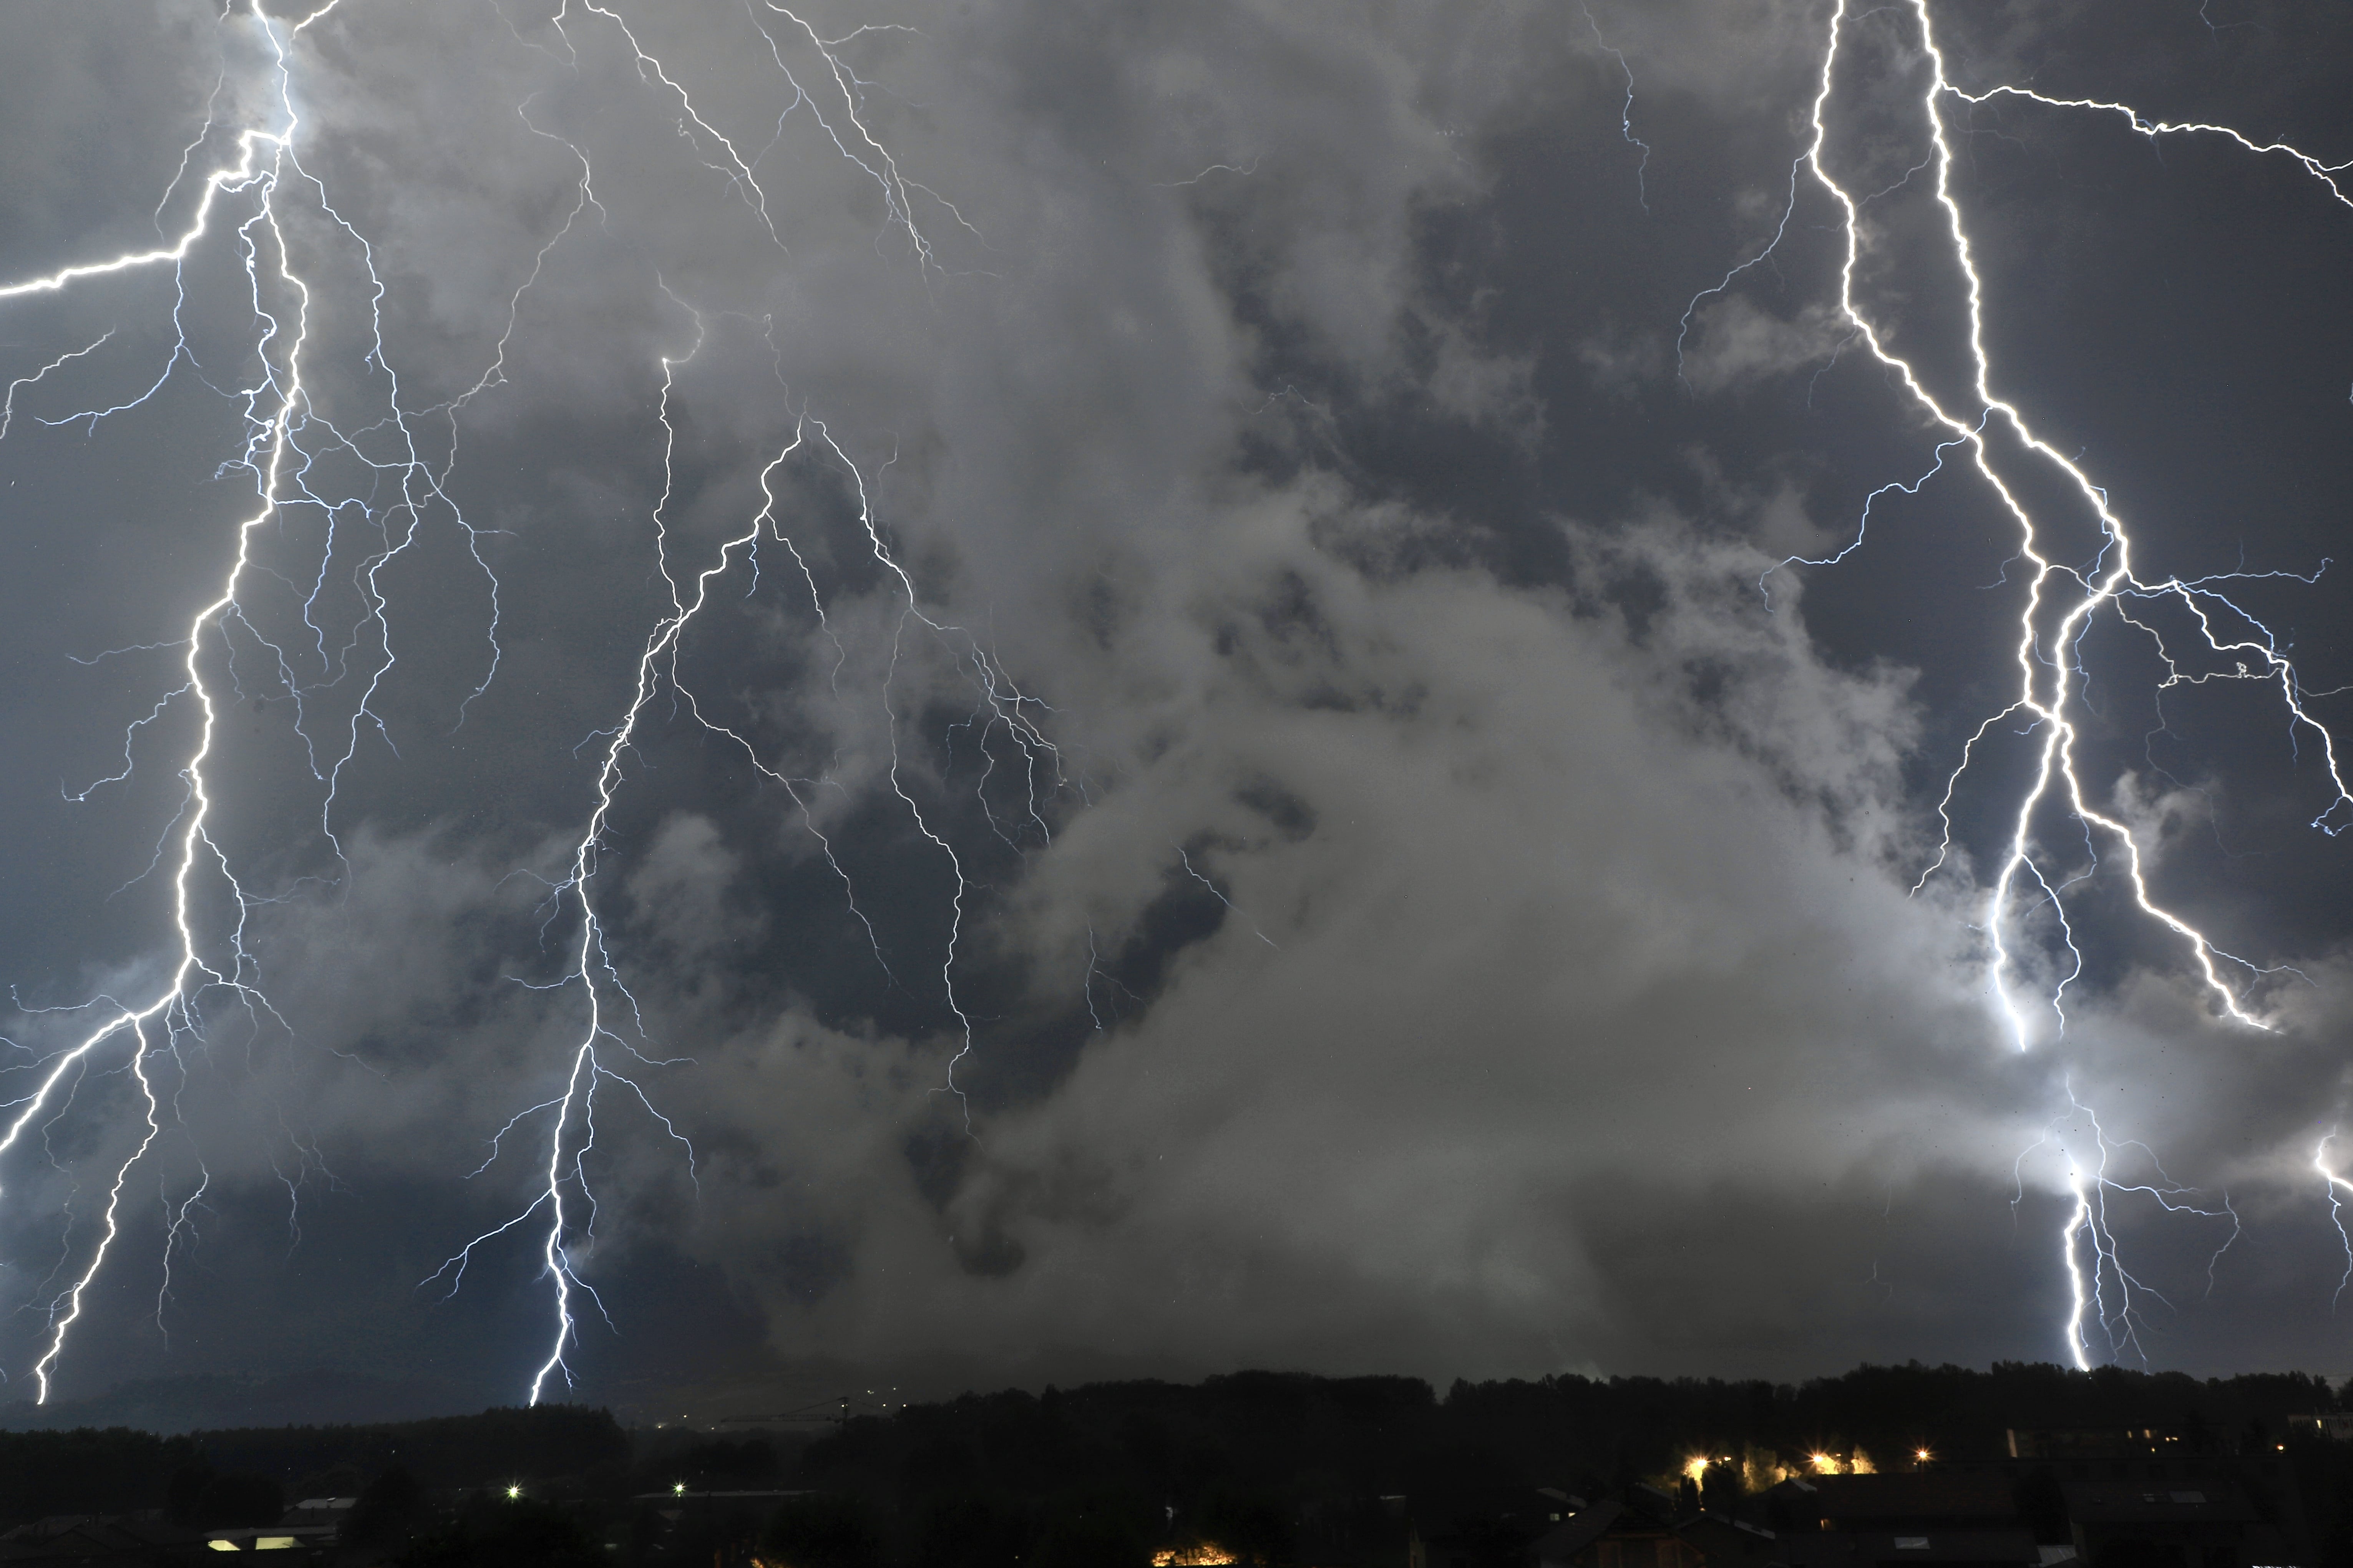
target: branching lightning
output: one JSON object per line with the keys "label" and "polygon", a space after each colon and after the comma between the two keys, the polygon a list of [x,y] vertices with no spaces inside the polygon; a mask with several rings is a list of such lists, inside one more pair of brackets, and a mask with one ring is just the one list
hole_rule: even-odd
{"label": "branching lightning", "polygon": [[[1950,84],[1926,0],[1912,0],[1931,79],[1921,104],[1953,259],[1966,282],[1973,408],[1959,415],[1937,400],[1914,365],[1889,348],[1884,329],[1857,300],[1855,274],[1863,249],[1861,199],[1832,177],[1823,163],[1835,70],[1848,23],[1848,6],[1839,0],[1810,118],[1811,140],[1792,167],[1791,198],[1771,243],[1694,300],[1684,319],[1686,336],[1693,313],[1771,253],[1787,230],[1801,170],[1837,203],[1842,216],[1838,309],[1844,321],[1943,433],[1932,466],[1915,481],[1883,486],[1868,499],[1852,544],[1819,561],[1796,556],[1782,564],[1833,564],[1862,544],[1872,505],[1893,489],[1912,495],[1943,469],[1946,451],[1962,445],[2020,531],[2019,553],[2033,572],[2017,644],[2017,699],[1984,721],[1965,748],[1936,809],[1946,835],[1915,889],[1947,865],[1954,849],[1951,808],[1955,791],[1989,732],[2016,721],[2042,735],[2031,783],[2017,800],[2008,848],[1989,893],[1985,928],[1992,949],[1991,986],[2013,1039],[2021,1051],[2032,1043],[2028,1016],[2010,999],[2020,907],[2047,903],[2059,916],[2068,970],[2049,993],[2048,1008],[2063,1029],[2065,987],[2082,970],[2083,957],[2064,922],[2063,878],[2058,878],[2034,832],[2037,816],[2057,803],[2092,845],[2094,833],[2117,847],[2135,905],[2182,942],[2206,991],[2227,1016],[2245,1026],[2268,1028],[2223,969],[2253,978],[2279,972],[2230,953],[2150,895],[2139,843],[2128,823],[2093,805],[2076,765],[2079,647],[2093,617],[2105,612],[2148,636],[2169,669],[2165,686],[2221,679],[2258,680],[2276,685],[2292,724],[2316,737],[2327,769],[2330,795],[2312,825],[2332,835],[2353,822],[2353,802],[2330,731],[2309,713],[2297,670],[2269,629],[2226,596],[2220,577],[2146,579],[2135,574],[2130,534],[2087,471],[2037,435],[2016,406],[1997,394],[1984,332],[1985,292],[1951,178],[1953,153],[1940,105],[1948,97],[1972,105],[2005,94],[2058,108],[2092,108],[2124,113],[2144,135],[2206,131],[2226,135],[2255,153],[2287,153],[2345,202],[2332,166],[2284,144],[2263,145],[2221,127],[2147,121],[2123,106],[2049,99],[2012,87],[1970,96]],[[2046,553],[2043,527],[2000,466],[1987,433],[1996,420],[2063,481],[2096,518],[2103,545],[2092,567],[2072,566]],[[2154,626],[2130,614],[2130,604],[2171,599],[2194,617],[2207,649],[2237,661],[2232,675],[2185,674]],[[2221,615],[2249,629],[2226,633],[2215,624]]]}
{"label": "branching lightning", "polygon": [[[2094,1364],[2091,1331],[2095,1326],[2106,1340],[2109,1355],[2130,1353],[2147,1359],[2140,1336],[2144,1321],[2139,1302],[2144,1298],[2172,1307],[2164,1295],[2133,1274],[2123,1259],[2108,1208],[2112,1197],[2143,1196],[2166,1214],[2231,1221],[2232,1229],[2208,1258],[2207,1289],[2211,1295],[2221,1259],[2241,1237],[2243,1226],[2226,1190],[2216,1206],[2203,1206],[2201,1193],[2174,1181],[2152,1149],[2138,1140],[2111,1141],[2094,1111],[2068,1086],[2069,1110],[2018,1156],[2013,1210],[2023,1198],[2023,1163],[2036,1150],[2055,1145],[2069,1163],[2066,1184],[2073,1201],[2059,1236],[2063,1266],[2069,1282],[2070,1309],[2063,1326],[2070,1354],[2080,1370]],[[2153,1173],[2153,1179],[2124,1180],[2111,1173],[2112,1162],[2135,1150]],[[2089,1127],[2090,1152],[2081,1155],[2061,1128],[2072,1121]]]}
{"label": "branching lightning", "polygon": [[[334,0],[290,26],[267,17],[256,1],[248,13],[274,57],[279,123],[273,130],[249,129],[237,135],[237,160],[206,174],[192,221],[174,242],[162,248],[69,266],[46,276],[0,287],[0,301],[61,291],[80,281],[169,264],[177,268],[209,234],[223,197],[254,196],[254,214],[235,226],[263,329],[257,348],[262,381],[246,394],[249,433],[238,465],[256,475],[260,508],[237,526],[236,553],[218,594],[196,611],[183,640],[185,681],[165,702],[193,694],[198,711],[198,740],[180,769],[187,786],[177,833],[171,912],[179,947],[164,984],[136,1007],[102,998],[98,1025],[52,1058],[0,1138],[0,1155],[11,1151],[37,1119],[53,1114],[94,1058],[109,1049],[121,1049],[144,1101],[143,1131],[110,1185],[101,1234],[81,1271],[51,1306],[49,1342],[33,1368],[38,1402],[47,1402],[53,1370],[83,1309],[84,1296],[119,1236],[122,1194],[132,1173],[162,1132],[151,1069],[153,1051],[171,1050],[200,1030],[199,996],[209,989],[224,989],[248,1007],[271,1012],[243,942],[248,899],[208,829],[214,803],[207,770],[219,719],[220,694],[202,660],[207,636],[226,639],[248,569],[255,533],[276,516],[298,452],[293,442],[306,405],[301,366],[308,317],[309,291],[291,270],[274,202],[290,173],[300,174],[293,145],[299,122],[290,98],[288,51],[295,37],[333,8]],[[204,874],[216,876],[237,910],[225,939],[226,960],[207,959],[197,929],[197,880]],[[280,364],[271,365],[268,351],[282,328],[262,305],[257,230],[267,233],[277,262],[274,279],[292,292],[296,322]],[[103,339],[10,388],[10,393],[103,344]],[[175,1240],[196,1194],[190,1194],[167,1236]],[[185,336],[173,349],[173,365],[185,353]],[[88,415],[93,423],[118,409]]]}
{"label": "branching lightning", "polygon": [[[1887,189],[1859,195],[1831,174],[1824,161],[1838,68],[1854,23],[1896,7],[1860,13],[1835,0],[1810,120],[1810,139],[1790,165],[1788,198],[1770,240],[1690,300],[1677,339],[1678,376],[1698,313],[1772,256],[1788,232],[1808,181],[1837,205],[1841,247],[1836,305],[1850,342],[1859,339],[1939,433],[1932,461],[1915,479],[1887,482],[1869,494],[1849,542],[1824,557],[1793,556],[1775,567],[1833,565],[1864,545],[1873,506],[1893,492],[1913,495],[1947,470],[1947,453],[1963,447],[2019,531],[2018,556],[2031,574],[2017,628],[2015,699],[1983,721],[1967,743],[1936,805],[1944,837],[1913,891],[1955,861],[1954,795],[1989,736],[2002,731],[2039,736],[2031,777],[2010,806],[2008,840],[1984,898],[1989,989],[2009,1037],[2021,1052],[2035,1044],[2039,1011],[2063,1034],[2067,989],[2085,967],[2067,910],[2068,890],[2100,871],[2105,845],[2138,912],[2178,942],[2214,1009],[2240,1026],[2271,1029],[2252,993],[2255,981],[2284,971],[2234,954],[2153,896],[2132,824],[2094,804],[2078,759],[2078,716],[2085,696],[2081,645],[2094,618],[2106,616],[2147,639],[2166,670],[2158,690],[2238,679],[2274,689],[2293,735],[2313,742],[2326,774],[2326,797],[2309,825],[2333,837],[2353,824],[2353,803],[2333,734],[2310,710],[2306,686],[2275,634],[2230,596],[2232,582],[2297,573],[2239,573],[2194,578],[2142,575],[2127,526],[2081,462],[2055,449],[1996,388],[1997,374],[1986,343],[1987,293],[1955,186],[1947,105],[1970,109],[2004,100],[2120,117],[2142,137],[2221,136],[2253,155],[2287,157],[2347,207],[2353,204],[2340,180],[2353,162],[2331,163],[2284,142],[2264,142],[2221,125],[2154,121],[2126,104],[2047,96],[2010,85],[1968,93],[1951,82],[1928,0],[1907,3],[1928,78],[1918,106],[1930,155]],[[1969,405],[1955,407],[1930,391],[1930,377],[1891,346],[1891,329],[1860,296],[1856,270],[1865,253],[1864,210],[1932,166],[1947,248],[1966,292]],[[2138,1349],[2136,1299],[2152,1292],[2120,1262],[2106,1215],[2106,1196],[2121,1190],[2150,1194],[2168,1211],[2209,1212],[2179,1202],[2188,1192],[2159,1173],[2158,1183],[2120,1188],[2106,1175],[2112,1145],[2092,1119],[2097,1157],[2069,1178],[2075,1202],[2060,1240],[2073,1300],[2065,1334],[2078,1365],[2089,1365],[2091,1323],[2105,1330],[2112,1353]],[[2055,526],[2026,500],[2031,467],[2095,520],[2099,544],[2088,563],[2071,564],[2050,542]],[[2057,977],[2032,1007],[2016,999],[2028,977],[2021,925],[2036,909],[2048,909],[2056,926]],[[2194,626],[2200,660],[2177,653],[2148,610],[2170,605]],[[2053,813],[2072,824],[2084,858],[2073,871],[2037,827]],[[2335,1205],[2341,1181],[2316,1158]]]}
{"label": "branching lightning", "polygon": [[[169,712],[192,705],[198,732],[177,767],[186,795],[156,855],[170,868],[176,952],[162,983],[137,1005],[100,999],[93,1026],[34,1063],[31,1090],[1,1105],[0,1157],[60,1117],[95,1061],[120,1054],[145,1104],[135,1144],[114,1168],[97,1237],[48,1307],[47,1344],[33,1371],[43,1401],[89,1291],[121,1235],[126,1185],[177,1112],[154,1074],[205,1037],[201,999],[215,991],[287,1028],[262,992],[246,921],[264,899],[248,894],[215,835],[216,736],[225,701],[241,695],[238,645],[259,649],[275,687],[293,699],[296,730],[321,789],[319,829],[340,860],[338,792],[370,736],[394,746],[375,703],[396,661],[393,594],[384,569],[415,546],[428,507],[448,514],[487,586],[482,676],[454,709],[456,724],[500,672],[500,589],[477,530],[452,497],[463,416],[502,384],[525,298],[588,212],[609,226],[586,151],[533,121],[532,99],[515,106],[526,132],[566,149],[577,169],[568,205],[512,293],[495,351],[462,393],[431,408],[408,406],[385,339],[383,283],[372,246],[301,162],[295,80],[301,37],[343,4],[332,0],[293,21],[271,16],[261,0],[242,0],[220,23],[260,40],[269,58],[269,122],[235,132],[232,158],[203,172],[192,216],[176,235],[163,235],[164,216],[215,139],[228,64],[154,214],[161,244],[0,286],[0,305],[168,267],[175,275],[171,354],[135,398],[41,421],[95,426],[149,402],[179,370],[204,375],[181,314],[189,296],[184,265],[223,237],[248,279],[256,374],[237,389],[247,429],[230,468],[252,475],[257,506],[237,527],[234,558],[180,638],[142,647],[179,653],[182,677],[126,729],[122,769],[65,792],[75,802],[132,778],[143,741]],[[703,730],[737,744],[759,774],[783,786],[836,876],[884,974],[897,979],[811,799],[837,781],[795,777],[762,759],[751,739],[708,716],[680,669],[681,645],[723,579],[733,574],[756,592],[761,541],[779,542],[797,564],[818,626],[836,649],[835,696],[846,655],[814,574],[781,516],[774,476],[798,453],[827,459],[850,480],[867,547],[898,600],[879,701],[890,744],[888,788],[954,878],[938,986],[959,1038],[945,1086],[973,1047],[973,1021],[959,999],[955,967],[971,886],[962,857],[903,777],[892,685],[905,639],[918,626],[942,641],[977,694],[970,720],[987,761],[980,804],[997,837],[1018,847],[985,793],[1004,739],[1027,768],[1028,822],[1050,841],[1044,801],[1061,786],[1059,752],[1040,723],[1048,710],[1013,683],[977,638],[929,615],[875,514],[866,476],[826,424],[783,393],[789,435],[759,477],[765,504],[698,569],[681,567],[667,511],[675,489],[677,375],[702,348],[712,317],[664,288],[693,321],[692,346],[659,361],[664,485],[652,514],[655,563],[669,601],[638,653],[627,708],[604,730],[589,816],[549,897],[548,921],[572,921],[565,972],[534,991],[580,994],[586,1015],[554,1091],[504,1122],[475,1175],[489,1168],[527,1122],[545,1129],[535,1188],[521,1211],[469,1241],[433,1276],[455,1290],[479,1248],[501,1236],[531,1234],[554,1300],[550,1342],[528,1385],[534,1403],[559,1379],[569,1384],[581,1305],[603,1308],[581,1265],[596,1238],[597,1201],[589,1179],[600,1089],[621,1091],[696,1165],[692,1145],[632,1073],[672,1062],[639,1051],[645,1026],[613,952],[595,890],[626,763],[657,696],[668,689]],[[786,244],[759,167],[797,111],[879,192],[885,219],[927,279],[942,263],[915,211],[919,195],[977,238],[955,206],[905,174],[864,117],[861,82],[840,51],[865,33],[913,31],[878,24],[833,39],[773,0],[746,0],[744,15],[786,89],[767,145],[725,133],[612,4],[563,0],[546,22],[562,52],[514,37],[576,72],[586,29],[607,28],[620,41],[641,85],[671,105],[680,134],[781,254]],[[362,375],[380,377],[382,404],[364,429],[332,423],[306,375],[314,281],[299,269],[284,226],[302,192],[301,217],[328,225],[357,258],[369,342]],[[256,561],[256,539],[300,509],[323,521],[317,568],[300,583]],[[320,607],[346,530],[381,531],[355,566],[363,630],[336,643]],[[159,1325],[172,1295],[172,1258],[195,1242],[195,1215],[213,1184],[199,1151],[194,1187],[164,1198]],[[11,381],[0,395],[0,439],[36,391],[116,340],[114,327]],[[272,639],[247,613],[246,600],[262,576],[296,591],[306,648]],[[333,742],[322,745],[304,699],[349,682],[355,690]],[[280,1175],[295,1203],[319,1152],[290,1132],[295,1176]],[[356,466],[366,486],[339,494],[323,470],[328,458]],[[821,61],[814,93],[793,74],[787,43]],[[427,418],[446,428],[446,448],[429,458],[414,428]],[[231,911],[224,929],[204,906],[217,895]]]}

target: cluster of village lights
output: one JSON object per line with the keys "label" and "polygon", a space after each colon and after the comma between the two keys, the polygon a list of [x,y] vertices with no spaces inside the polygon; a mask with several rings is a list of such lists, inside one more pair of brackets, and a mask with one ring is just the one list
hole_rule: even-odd
{"label": "cluster of village lights", "polygon": [[[1823,1475],[1871,1473],[1871,1464],[1867,1458],[1853,1454],[1844,1458],[1825,1451],[1813,1451],[1807,1456],[1814,1473]],[[1713,1466],[1731,1465],[1736,1462],[1732,1456],[1694,1456],[1686,1458],[1682,1474],[1694,1482],[1703,1481],[1705,1471]],[[1912,1454],[1916,1464],[1926,1464],[1934,1458],[1932,1448],[1919,1446]],[[1777,1471],[1780,1468],[1776,1465],[1769,1468]]]}

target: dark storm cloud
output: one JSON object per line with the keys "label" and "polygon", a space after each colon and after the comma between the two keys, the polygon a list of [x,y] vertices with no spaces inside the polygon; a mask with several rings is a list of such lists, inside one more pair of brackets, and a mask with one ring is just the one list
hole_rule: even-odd
{"label": "dark storm cloud", "polygon": [[[1820,58],[1820,6],[1595,7],[1636,76],[1640,202],[1623,87],[1583,16],[1510,7],[1298,8],[1015,5],[922,10],[840,47],[934,247],[927,266],[871,175],[792,102],[752,13],[653,7],[629,14],[707,123],[758,157],[755,192],[606,19],[481,5],[410,15],[344,0],[297,55],[305,163],[368,237],[383,288],[383,365],[356,249],[293,201],[290,241],[319,280],[315,396],[347,425],[380,418],[395,375],[448,494],[387,568],[384,629],[344,554],[313,605],[393,659],[374,711],[313,650],[303,722],[341,755],[328,836],[294,706],[265,656],[312,635],[301,616],[328,521],[315,508],[265,538],[237,677],[248,693],[223,731],[222,847],[281,902],[251,918],[269,995],[288,1025],[212,999],[188,1055],[188,1134],[142,1167],[138,1216],[68,1367],[168,1369],[364,1358],[370,1370],[511,1378],[547,1323],[527,1243],[487,1248],[454,1301],[411,1293],[466,1238],[530,1203],[543,1123],[583,1015],[561,977],[579,929],[550,889],[595,802],[595,735],[618,718],[644,638],[667,603],[655,535],[681,582],[772,496],[801,552],[738,563],[678,655],[625,766],[597,886],[646,1096],[600,1089],[597,1238],[575,1256],[613,1309],[575,1362],[592,1391],[851,1364],[944,1382],[1270,1363],[1436,1374],[1827,1369],[1862,1356],[2058,1356],[2064,1149],[2090,1109],[2186,1183],[2227,1187],[2263,1248],[2226,1254],[2212,1299],[2152,1326],[2150,1353],[2191,1366],[2326,1358],[2327,1290],[2343,1264],[2309,1161],[2339,1091],[2342,914],[2334,846],[2259,803],[2309,792],[2291,762],[2232,773],[2235,731],[2163,773],[2125,751],[2147,701],[2118,693],[2112,802],[2139,832],[2160,891],[2242,933],[2259,963],[2298,962],[2280,1034],[2218,1026],[2184,980],[2181,951],[2106,911],[2066,1042],[2021,1057],[1988,998],[1972,867],[1997,808],[1966,800],[1951,874],[1908,893],[1937,840],[1928,810],[1969,729],[2000,705],[2015,534],[1966,479],[1889,506],[1883,539],[1835,574],[1765,569],[1845,540],[1863,494],[1924,468],[1931,443],[1834,318],[1819,195],[1803,196],[1779,264],[1695,311],[1677,380],[1675,334],[1691,297],[1757,250],[1778,221]],[[121,728],[170,685],[169,655],[65,658],[179,636],[250,491],[213,479],[235,411],[184,373],[152,406],[96,426],[32,425],[0,447],[14,580],[9,973],[46,1007],[154,984],[161,879],[145,864],[179,786],[184,713],[136,743],[141,773],[90,807],[53,796],[111,770]],[[2064,381],[2133,336],[2037,342],[2138,277],[2133,236],[2244,166],[2010,112],[1968,147],[1999,348],[2097,450],[2192,468],[2130,395]],[[60,68],[6,99],[12,277],[138,239],[235,25],[160,12],[170,25],[119,49],[66,12],[10,24]],[[64,1207],[87,1207],[141,1123],[117,1070],[7,1190],[15,1299],[79,1254]],[[121,318],[119,355],[21,395],[51,417],[151,381],[168,283],[110,283],[96,300],[7,310],[8,375],[25,374]],[[1858,59],[1841,171],[1875,188],[1914,163],[1921,60],[1891,12]],[[1948,379],[1957,317],[1926,207],[1893,202],[1868,231],[1872,276]],[[2343,348],[2300,187],[2261,213],[2289,299],[2226,308]],[[2137,1213],[2120,1230],[2151,1279],[2194,1301],[2218,1222]],[[1978,23],[1954,60],[2021,79],[2100,15]],[[2097,233],[2088,204],[2032,184],[2097,170],[2115,243],[2077,279],[2038,270],[2038,223]],[[206,1194],[167,1356],[151,1319],[160,1284],[157,1194]],[[240,374],[236,278],[191,268],[192,338],[217,383]],[[2302,402],[2266,462],[2342,501]],[[839,89],[807,40],[771,14],[786,65],[842,131]],[[2341,625],[2327,579],[2298,624],[2327,685]],[[944,632],[904,620],[860,500]],[[2310,570],[2308,521],[2261,535],[2251,563]],[[982,700],[1017,685],[1051,750],[1024,749]],[[74,70],[138,78],[134,118],[106,120]],[[2226,348],[2158,375],[2247,384]],[[2132,65],[2133,89],[2196,83],[2198,62]],[[2262,872],[2202,847],[2273,834]],[[29,1015],[11,1032],[53,1047],[75,1020]],[[279,1318],[226,1309],[257,1291],[307,1304]]]}

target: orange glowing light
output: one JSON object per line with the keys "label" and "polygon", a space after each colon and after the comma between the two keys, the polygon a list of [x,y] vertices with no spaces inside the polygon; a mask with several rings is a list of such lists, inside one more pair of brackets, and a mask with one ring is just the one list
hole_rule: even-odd
{"label": "orange glowing light", "polygon": [[1236,1556],[1215,1543],[1205,1542],[1188,1547],[1159,1550],[1153,1556],[1154,1568],[1229,1568],[1237,1562]]}

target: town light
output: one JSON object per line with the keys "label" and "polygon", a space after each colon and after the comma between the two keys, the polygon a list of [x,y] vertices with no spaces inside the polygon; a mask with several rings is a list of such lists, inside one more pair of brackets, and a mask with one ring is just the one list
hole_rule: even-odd
{"label": "town light", "polygon": [[505,1489],[504,1495],[510,1500],[516,1500],[521,1499],[522,1495],[522,1489],[519,1484],[510,1484]]}

